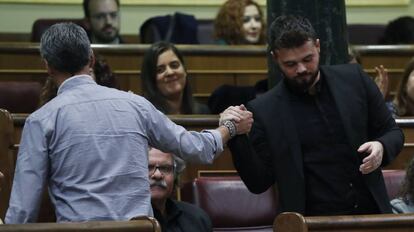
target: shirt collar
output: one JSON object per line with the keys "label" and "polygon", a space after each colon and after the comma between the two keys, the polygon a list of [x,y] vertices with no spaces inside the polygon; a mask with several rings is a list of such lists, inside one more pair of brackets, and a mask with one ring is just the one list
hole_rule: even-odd
{"label": "shirt collar", "polygon": [[88,84],[96,84],[96,83],[91,76],[87,75],[76,75],[69,78],[62,82],[63,83],[59,86],[57,94],[58,95],[67,90],[79,85]]}

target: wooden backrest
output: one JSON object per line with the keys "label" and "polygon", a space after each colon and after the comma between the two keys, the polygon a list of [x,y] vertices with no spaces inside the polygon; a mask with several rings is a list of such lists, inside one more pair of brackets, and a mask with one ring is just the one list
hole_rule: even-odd
{"label": "wooden backrest", "polygon": [[12,113],[31,113],[35,111],[39,106],[39,100],[42,88],[42,84],[38,82],[34,81],[21,82],[17,81],[0,81],[0,107],[7,110]]}
{"label": "wooden backrest", "polygon": [[32,26],[31,38],[31,42],[40,42],[41,37],[44,32],[51,26],[54,24],[58,23],[67,22],[72,22],[82,27],[86,30],[88,30],[87,23],[86,25],[85,19],[81,18],[72,18],[74,19],[68,18],[55,18],[51,19],[50,18],[46,19],[39,19],[35,20]]}
{"label": "wooden backrest", "polygon": [[273,230],[279,232],[312,232],[329,231],[333,232],[337,231],[344,232],[370,232],[374,231],[379,232],[409,232],[413,231],[414,225],[414,214],[389,214],[367,215],[337,216],[329,216],[305,217],[298,213],[287,212],[278,215],[275,220]]}
{"label": "wooden backrest", "polygon": [[[267,65],[266,48],[262,46],[231,46],[209,45],[177,45],[178,49],[183,53],[193,93],[204,101],[212,91],[221,85],[226,84],[238,86],[254,85],[257,81],[267,78]],[[39,54],[39,45],[26,43],[0,43],[0,81],[37,81],[42,83],[47,74]],[[136,93],[141,93],[141,85],[140,72],[144,53],[149,48],[148,44],[95,45],[91,47],[105,59],[117,77],[119,88],[123,90],[131,90]],[[393,45],[389,46],[378,45],[374,46],[351,46],[360,57],[364,70],[374,77],[375,73],[374,67],[382,64],[389,70],[389,87],[391,96],[395,93],[406,63],[414,56],[414,46]]]}
{"label": "wooden backrest", "polygon": [[92,221],[88,222],[68,223],[40,223],[18,224],[0,225],[0,232],[103,232],[101,231],[110,232],[162,232],[159,224],[154,218],[148,217],[140,217],[139,219],[135,219],[130,221]]}
{"label": "wooden backrest", "polygon": [[[225,84],[230,84],[239,86],[248,85],[254,85],[258,80],[265,79],[267,74],[266,55],[264,46],[241,46],[199,45],[176,45],[184,56],[186,67],[193,92],[197,96],[204,96],[210,93],[220,85]],[[0,81],[38,81],[43,83],[47,73],[39,53],[39,45],[30,43],[0,43]],[[141,93],[141,81],[140,76],[144,53],[149,49],[150,44],[130,44],[112,45],[92,44],[93,51],[102,56],[107,62],[116,76],[120,89],[125,90],[131,90],[136,93]]]}
{"label": "wooden backrest", "polygon": [[14,144],[13,137],[14,130],[13,121],[10,113],[4,109],[0,109],[0,171],[3,173],[4,177],[2,182],[0,182],[1,186],[0,197],[0,218],[4,219],[5,215],[8,205],[11,190],[14,171],[15,164],[13,156],[13,152],[12,148]]}

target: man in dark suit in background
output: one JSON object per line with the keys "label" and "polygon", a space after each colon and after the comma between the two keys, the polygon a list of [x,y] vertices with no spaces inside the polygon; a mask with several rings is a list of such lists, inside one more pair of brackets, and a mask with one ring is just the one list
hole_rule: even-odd
{"label": "man in dark suit in background", "polygon": [[380,166],[386,165],[398,155],[403,145],[404,137],[385,105],[382,95],[373,81],[364,73],[359,65],[350,64],[327,66],[319,66],[320,50],[320,42],[311,24],[307,19],[296,16],[279,16],[270,27],[270,40],[269,47],[275,61],[282,71],[284,78],[276,87],[249,103],[247,108],[253,112],[254,123],[249,136],[239,136],[228,142],[233,155],[234,164],[245,184],[253,193],[261,193],[276,183],[279,194],[279,212],[292,211],[308,215],[336,215],[359,214],[392,213]]}
{"label": "man in dark suit in background", "polygon": [[119,0],[83,0],[83,6],[85,18],[90,30],[88,35],[92,43],[109,44],[118,44],[123,42],[119,34],[120,28],[120,13],[119,9],[120,5]]}

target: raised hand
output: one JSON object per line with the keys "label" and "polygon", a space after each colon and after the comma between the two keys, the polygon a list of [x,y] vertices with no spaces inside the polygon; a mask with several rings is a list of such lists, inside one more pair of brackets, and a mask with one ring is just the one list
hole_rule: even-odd
{"label": "raised hand", "polygon": [[384,98],[386,98],[387,97],[389,88],[388,89],[389,84],[388,73],[387,69],[384,68],[383,65],[382,65],[375,67],[376,74],[375,81],[381,93],[383,94]]}

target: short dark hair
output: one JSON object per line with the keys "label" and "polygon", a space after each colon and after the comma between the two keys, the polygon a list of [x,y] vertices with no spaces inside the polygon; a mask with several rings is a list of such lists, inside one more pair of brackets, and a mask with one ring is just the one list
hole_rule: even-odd
{"label": "short dark hair", "polygon": [[[87,19],[88,18],[90,17],[89,6],[90,0],[83,0],[83,7],[84,15]],[[116,3],[118,7],[118,9],[120,5],[119,0],[114,0]]]}
{"label": "short dark hair", "polygon": [[316,41],[317,37],[316,33],[313,27],[310,22],[307,18],[301,16],[291,15],[283,15],[276,18],[270,26],[269,41],[269,50],[272,51],[282,48],[293,48],[302,46],[305,42],[311,40]]}
{"label": "short dark hair", "polygon": [[410,44],[414,43],[414,17],[408,16],[403,16],[389,22],[384,31],[384,35],[380,38],[379,43],[382,44]]}
{"label": "short dark hair", "polygon": [[92,55],[92,51],[89,39],[85,30],[81,27],[73,23],[59,23],[53,25],[44,32],[41,38],[40,45],[40,53],[42,58],[46,60],[49,66],[61,72],[73,74],[79,71],[89,63]]}
{"label": "short dark hair", "polygon": [[[162,94],[158,88],[156,83],[157,69],[157,64],[159,56],[163,53],[170,50],[175,54],[180,61],[184,68],[185,72],[187,72],[182,54],[178,50],[172,43],[167,42],[163,41],[160,41],[153,44],[146,52],[143,59],[141,70],[142,89],[145,97],[159,110],[166,114],[169,114],[171,110],[167,103],[166,97]],[[190,80],[187,74],[187,79],[183,91],[183,100],[181,108],[181,112],[184,114],[193,114],[193,102],[192,93],[190,85]]]}

